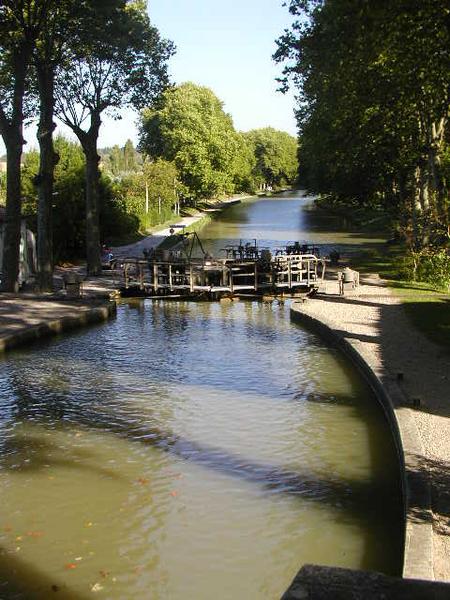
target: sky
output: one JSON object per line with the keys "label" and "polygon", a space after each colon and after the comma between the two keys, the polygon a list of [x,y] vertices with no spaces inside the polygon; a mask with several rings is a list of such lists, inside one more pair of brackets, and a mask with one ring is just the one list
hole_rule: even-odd
{"label": "sky", "polygon": [[[276,49],[275,41],[290,24],[292,18],[280,0],[148,0],[148,10],[152,24],[158,28],[162,35],[175,43],[177,50],[175,55],[170,59],[169,66],[172,81],[178,84],[189,81],[210,87],[223,102],[225,111],[231,114],[236,128],[241,131],[268,126],[283,130],[295,135],[296,128],[293,110],[295,103],[292,92],[284,95],[277,91],[276,77],[281,75],[282,67],[274,63],[271,57]],[[137,115],[131,111],[125,111],[121,120],[117,121],[104,117],[100,132],[99,147],[118,145],[123,146],[128,138],[137,143]],[[35,139],[35,128],[29,128],[24,135],[28,142],[25,150],[38,145]],[[59,125],[57,130],[72,138],[71,132]]]}

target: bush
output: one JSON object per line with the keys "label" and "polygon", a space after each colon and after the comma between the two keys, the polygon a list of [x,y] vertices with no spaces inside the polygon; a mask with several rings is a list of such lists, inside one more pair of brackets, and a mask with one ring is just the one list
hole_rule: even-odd
{"label": "bush", "polygon": [[437,288],[449,290],[450,284],[450,256],[446,250],[436,250],[424,249],[424,250],[413,252],[409,252],[403,261],[402,270],[402,274],[407,280],[428,283]]}

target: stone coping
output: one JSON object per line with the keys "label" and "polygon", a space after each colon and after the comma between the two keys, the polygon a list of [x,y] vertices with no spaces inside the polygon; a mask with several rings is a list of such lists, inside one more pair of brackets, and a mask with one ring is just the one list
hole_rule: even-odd
{"label": "stone coping", "polygon": [[385,413],[395,441],[401,469],[404,506],[405,531],[404,546],[403,577],[425,580],[433,580],[433,552],[431,502],[430,484],[427,475],[419,468],[423,455],[423,449],[411,409],[405,406],[405,397],[395,380],[390,376],[374,357],[362,356],[355,340],[344,338],[342,333],[335,329],[334,324],[322,317],[318,318],[302,310],[303,304],[299,302],[293,302],[291,306],[291,318],[315,331],[331,345],[337,348],[347,356],[363,375],[375,394]]}
{"label": "stone coping", "polygon": [[[107,301],[94,301],[88,304],[82,303],[77,303],[68,305],[68,314],[61,313],[55,318],[45,318],[40,322],[34,325],[24,324],[23,326],[15,327],[9,334],[7,329],[0,336],[0,354],[23,345],[35,342],[40,339],[55,335],[88,325],[105,321],[116,315],[116,306],[115,302]],[[36,300],[36,302],[45,302],[45,300]]]}

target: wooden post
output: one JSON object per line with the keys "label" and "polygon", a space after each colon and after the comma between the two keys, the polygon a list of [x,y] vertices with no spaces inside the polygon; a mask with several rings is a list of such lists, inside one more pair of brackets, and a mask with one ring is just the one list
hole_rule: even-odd
{"label": "wooden post", "polygon": [[158,291],[158,266],[155,261],[153,264],[153,288],[155,295]]}
{"label": "wooden post", "polygon": [[259,290],[258,289],[258,273],[257,264],[255,261],[254,266],[254,283],[255,291]]}
{"label": "wooden post", "polygon": [[291,262],[292,261],[288,260],[288,286],[290,290],[292,286],[292,277],[291,266]]}
{"label": "wooden post", "polygon": [[172,281],[172,265],[170,262],[169,267],[169,288],[171,292],[173,290]]}
{"label": "wooden post", "polygon": [[136,263],[139,275],[139,286],[142,291],[144,288],[144,269],[142,264],[138,263]]}
{"label": "wooden post", "polygon": [[190,265],[189,268],[189,273],[190,291],[192,292],[194,291],[193,272],[192,265]]}

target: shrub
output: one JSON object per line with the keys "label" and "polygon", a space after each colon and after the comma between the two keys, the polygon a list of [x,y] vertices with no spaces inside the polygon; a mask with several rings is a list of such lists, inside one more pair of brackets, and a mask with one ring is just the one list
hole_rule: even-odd
{"label": "shrub", "polygon": [[424,250],[413,252],[409,252],[403,261],[402,268],[402,275],[408,280],[428,283],[437,288],[449,290],[450,284],[450,256],[445,249],[438,250],[422,249]]}

